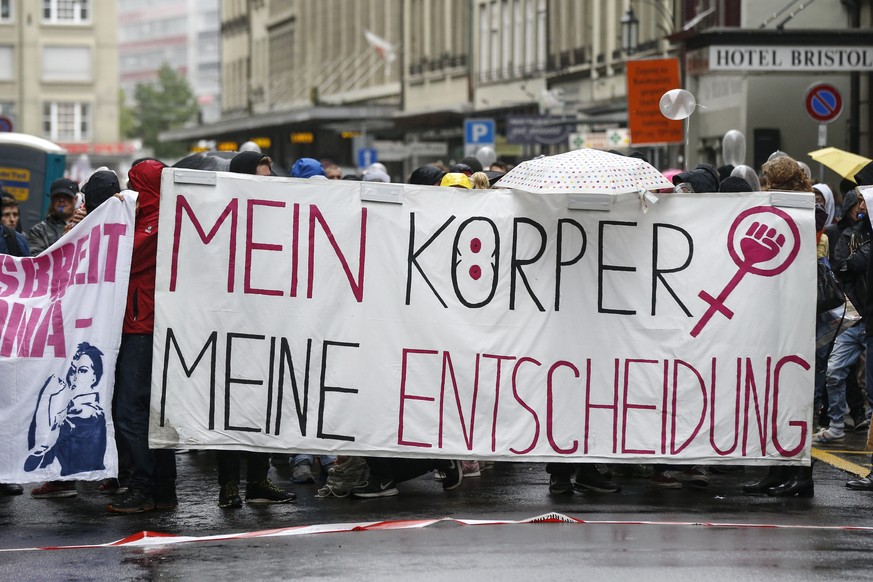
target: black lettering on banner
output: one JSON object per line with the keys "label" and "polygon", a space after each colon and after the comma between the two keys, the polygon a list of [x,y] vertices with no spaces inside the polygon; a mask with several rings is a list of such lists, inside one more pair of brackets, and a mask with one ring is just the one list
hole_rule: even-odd
{"label": "black lettering on banner", "polygon": [[186,377],[190,378],[204,356],[207,350],[211,347],[210,384],[210,400],[208,421],[210,430],[214,430],[215,400],[216,383],[215,378],[217,342],[217,331],[212,332],[190,368],[187,366],[172,328],[168,328],[164,352],[164,364],[162,374],[160,417],[159,426],[165,426],[165,413],[167,389],[167,380],[169,365],[170,345],[173,345]]}
{"label": "black lettering on banner", "polygon": [[230,425],[231,384],[256,385],[262,385],[264,380],[258,380],[235,378],[231,376],[232,359],[233,341],[236,339],[248,339],[262,341],[267,337],[262,335],[235,333],[227,333],[227,339],[225,369],[224,429],[245,432],[261,432],[261,428],[251,427],[239,427]]}
{"label": "black lettering on banner", "polygon": [[327,367],[327,360],[328,348],[331,346],[360,348],[360,343],[338,342],[324,340],[322,354],[322,364],[320,378],[320,392],[317,433],[317,437],[321,439],[331,439],[354,442],[356,437],[344,435],[325,433],[323,429],[326,394],[328,392],[346,393],[357,394],[359,389],[333,386],[327,386],[325,382]]}
{"label": "black lettering on banner", "polygon": [[422,252],[457,218],[453,215],[416,251],[414,247],[415,243],[415,213],[410,213],[409,243],[407,261],[408,265],[407,274],[406,297],[406,305],[410,305],[412,278],[412,269],[413,265],[417,269],[428,286],[440,302],[444,308],[448,307],[446,303],[439,294],[430,281],[418,262],[417,259]]}
{"label": "black lettering on banner", "polygon": [[[540,312],[546,311],[533,291],[522,268],[523,266],[532,264],[538,261],[543,255],[545,251],[547,236],[545,230],[541,225],[529,218],[518,217],[514,219],[513,232],[513,238],[511,268],[510,291],[510,300],[509,309],[514,311],[515,307],[516,277],[516,271],[521,279],[530,296]],[[531,259],[519,259],[517,255],[518,231],[518,227],[519,223],[527,224],[533,227],[540,234],[540,242],[539,249]]]}
{"label": "black lettering on banner", "polygon": [[279,368],[279,384],[276,405],[277,410],[276,415],[275,435],[280,435],[281,417],[284,394],[284,382],[286,361],[290,372],[291,384],[299,426],[301,436],[306,436],[307,422],[310,363],[312,340],[307,338],[307,345],[304,376],[304,385],[302,406],[290,347],[287,338],[282,337],[281,342]]}
{"label": "black lettering on banner", "polygon": [[[559,311],[561,292],[561,276],[563,267],[570,266],[581,260],[585,253],[587,248],[587,235],[584,229],[580,223],[572,219],[566,218],[562,218],[558,220],[557,236],[555,288],[555,312]],[[563,229],[565,224],[572,224],[577,228],[582,236],[582,245],[577,255],[571,259],[564,261],[562,256],[563,248]]]}
{"label": "black lettering on banner", "polygon": [[603,307],[603,273],[606,271],[635,272],[637,268],[628,266],[614,265],[608,265],[604,264],[604,232],[606,226],[620,226],[633,227],[637,225],[637,222],[612,221],[601,221],[599,225],[598,266],[598,313],[609,313],[625,315],[635,315],[637,311],[633,310],[607,309]]}
{"label": "black lettering on banner", "polygon": [[[689,233],[683,229],[674,225],[659,223],[654,223],[653,228],[652,282],[651,316],[656,316],[656,310],[657,284],[659,280],[668,292],[688,317],[693,315],[682,302],[663,276],[662,273],[675,273],[688,267],[693,256],[694,249],[693,240]],[[678,267],[665,269],[658,269],[659,230],[662,228],[674,230],[682,234],[688,242],[688,252],[685,262]]]}
{"label": "black lettering on banner", "polygon": [[[500,236],[496,225],[491,219],[484,217],[472,217],[462,222],[458,228],[453,243],[451,273],[453,286],[456,296],[463,305],[470,308],[479,308],[488,304],[493,298],[496,292],[498,281],[497,275],[499,262]],[[466,300],[461,293],[458,283],[457,269],[459,262],[459,243],[461,235],[466,227],[474,222],[481,222],[485,222],[491,227],[494,238],[494,245],[493,260],[491,264],[493,274],[491,289],[489,295],[482,301],[478,303],[473,303]]]}

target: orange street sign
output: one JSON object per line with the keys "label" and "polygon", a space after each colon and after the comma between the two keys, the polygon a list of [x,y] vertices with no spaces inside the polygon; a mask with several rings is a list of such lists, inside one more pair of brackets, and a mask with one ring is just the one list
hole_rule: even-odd
{"label": "orange street sign", "polygon": [[663,116],[660,110],[659,103],[661,96],[669,90],[680,88],[679,69],[679,61],[675,58],[626,61],[626,73],[628,112],[628,124],[631,136],[631,142],[633,146],[684,142],[683,122],[679,120],[671,120]]}

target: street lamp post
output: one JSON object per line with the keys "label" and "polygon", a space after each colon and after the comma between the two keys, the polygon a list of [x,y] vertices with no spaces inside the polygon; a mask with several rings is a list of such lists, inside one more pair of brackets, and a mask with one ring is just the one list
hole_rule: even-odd
{"label": "street lamp post", "polygon": [[639,21],[636,17],[633,10],[633,6],[629,5],[628,9],[622,17],[620,21],[621,31],[621,44],[623,52],[627,55],[631,55],[635,53],[637,49],[639,40]]}

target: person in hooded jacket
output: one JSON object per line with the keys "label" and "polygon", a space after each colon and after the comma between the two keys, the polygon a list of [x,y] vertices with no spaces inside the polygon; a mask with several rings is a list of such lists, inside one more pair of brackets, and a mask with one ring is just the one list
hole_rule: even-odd
{"label": "person in hooded jacket", "polygon": [[155,305],[155,286],[161,173],[165,165],[158,160],[144,159],[134,163],[128,174],[128,186],[138,194],[127,301],[122,330],[122,338],[116,368],[116,430],[126,444],[130,456],[131,472],[128,491],[117,500],[107,505],[107,511],[115,513],[136,513],[158,509],[171,509],[177,507],[175,450],[169,449],[150,449],[148,443]]}
{"label": "person in hooded jacket", "polygon": [[836,338],[828,363],[826,386],[828,393],[828,408],[829,426],[822,429],[813,436],[813,443],[820,445],[838,444],[844,442],[845,416],[849,409],[846,398],[846,379],[864,351],[866,344],[865,334],[866,320],[865,308],[867,292],[866,273],[870,258],[873,230],[867,215],[866,201],[861,197],[852,209],[856,222],[841,233],[834,246],[832,266],[848,298],[862,316],[861,320]]}

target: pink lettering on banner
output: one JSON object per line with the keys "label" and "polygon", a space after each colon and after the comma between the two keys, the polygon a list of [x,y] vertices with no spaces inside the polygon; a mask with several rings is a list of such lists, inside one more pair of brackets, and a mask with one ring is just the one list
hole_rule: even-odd
{"label": "pink lettering on banner", "polygon": [[178,262],[181,249],[182,227],[182,216],[183,212],[187,215],[195,229],[203,245],[209,245],[215,237],[229,215],[231,217],[227,269],[228,273],[227,282],[227,292],[232,294],[234,287],[236,240],[238,217],[238,198],[230,200],[210,230],[208,234],[204,230],[194,211],[184,195],[179,195],[176,200],[176,206],[174,220],[170,281],[170,292],[176,291],[178,271]]}
{"label": "pink lettering on banner", "polygon": [[[503,451],[517,456],[551,454],[578,455],[582,440],[581,457],[599,452],[591,449],[610,445],[592,440],[592,429],[612,435],[612,454],[656,456],[658,450],[663,459],[679,458],[689,446],[706,447],[719,457],[734,453],[743,432],[742,458],[766,455],[770,443],[782,457],[793,458],[805,450],[807,421],[779,417],[780,377],[788,367],[807,371],[810,364],[798,356],[764,359],[757,373],[750,358],[736,358],[734,378],[719,377],[719,361],[711,357],[706,375],[693,363],[679,359],[616,358],[612,362],[612,379],[600,376],[596,361],[585,359],[584,376],[572,361],[559,360],[547,367],[535,358],[476,354],[467,377],[474,377],[470,390],[461,390],[457,357],[447,351],[405,348],[402,357],[397,445],[445,450],[458,438],[466,451],[476,452],[475,425],[484,418],[476,413],[481,398],[495,399],[490,431],[492,452],[496,452],[497,436],[502,433],[521,437],[521,442],[508,444]],[[571,407],[577,400],[579,422],[560,429],[566,444],[557,442],[556,418],[566,418],[566,408],[558,412],[557,401]],[[723,424],[714,412],[717,381],[729,380],[730,391],[720,393],[719,403],[732,409],[733,423]],[[498,418],[497,411],[501,401],[501,363],[514,360],[509,394],[502,403],[508,414]],[[639,394],[650,394],[651,373],[645,373],[646,366],[653,366],[657,377],[663,376],[663,393],[656,402],[647,402]],[[611,380],[612,402],[595,401],[591,380]],[[423,357],[442,359],[440,378],[428,379]],[[483,393],[481,388],[490,384],[489,376],[483,375],[482,361],[493,360],[494,389]],[[408,379],[410,358],[417,358],[417,390],[411,394]],[[760,451],[748,446],[749,429],[757,427]],[[412,418],[419,435],[415,441],[405,436]],[[755,373],[766,376],[765,392],[760,395]],[[636,437],[641,443],[629,444],[628,427],[637,426]],[[409,402],[432,403],[439,400],[438,406],[419,406],[410,411]],[[555,396],[557,373],[561,373],[561,398]],[[426,438],[426,426],[437,426],[433,439]],[[794,438],[785,439],[779,430],[794,429]],[[544,433],[550,452],[538,451]],[[444,406],[447,393],[455,400],[455,407]],[[611,423],[593,411],[609,411]],[[545,400],[529,398],[528,394],[545,394]],[[726,449],[716,443],[725,439],[732,444]],[[745,406],[746,414],[741,418],[741,407]],[[681,428],[679,418],[687,422]],[[654,432],[639,427],[655,428]]]}
{"label": "pink lettering on banner", "polygon": [[366,240],[367,208],[362,208],[361,213],[361,227],[360,236],[358,272],[357,280],[353,277],[347,261],[323,215],[315,204],[309,206],[310,211],[309,230],[309,276],[307,288],[307,298],[313,298],[313,286],[315,274],[315,250],[316,222],[328,240],[343,268],[355,298],[359,303],[363,301]]}
{"label": "pink lettering on banner", "polygon": [[284,208],[286,203],[279,201],[249,199],[247,202],[245,264],[244,287],[245,294],[255,294],[275,296],[281,296],[284,292],[278,289],[254,288],[251,283],[252,269],[252,255],[254,251],[260,251],[281,252],[283,249],[282,245],[276,244],[258,243],[253,240],[254,225],[254,207],[261,206],[277,208]]}

